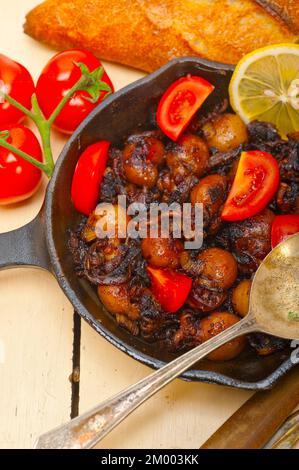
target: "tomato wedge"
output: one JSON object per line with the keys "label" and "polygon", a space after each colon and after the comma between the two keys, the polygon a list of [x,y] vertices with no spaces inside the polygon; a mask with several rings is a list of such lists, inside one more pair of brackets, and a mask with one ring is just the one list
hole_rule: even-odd
{"label": "tomato wedge", "polygon": [[72,182],[71,193],[71,197],[76,210],[88,216],[96,207],[99,196],[100,186],[106,167],[108,152],[110,141],[101,141],[87,147],[85,151],[80,156],[75,169]]}
{"label": "tomato wedge", "polygon": [[260,151],[249,151],[242,152],[234,181],[227,200],[224,206],[222,214],[222,219],[226,221],[240,221],[253,216],[263,210],[271,200],[278,189],[280,178],[279,166],[275,158],[270,154]]}
{"label": "tomato wedge", "polygon": [[273,248],[290,236],[299,233],[299,215],[279,215],[275,217],[275,218],[272,224],[271,237],[271,243]]}
{"label": "tomato wedge", "polygon": [[211,94],[215,87],[210,83],[204,79],[198,76],[188,75],[175,81],[166,91],[162,96],[159,103],[157,111],[157,123],[160,128],[168,137],[174,141],[176,141],[185,129],[194,115],[209,95]]}
{"label": "tomato wedge", "polygon": [[152,285],[151,286],[151,290],[157,300],[166,312],[173,313],[180,309],[186,301],[192,286],[192,279],[187,276],[172,270],[155,268],[148,266],[147,271],[150,277]]}

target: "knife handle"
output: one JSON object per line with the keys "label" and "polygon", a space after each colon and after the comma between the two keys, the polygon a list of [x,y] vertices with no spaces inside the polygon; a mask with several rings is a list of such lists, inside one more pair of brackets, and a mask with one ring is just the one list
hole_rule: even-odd
{"label": "knife handle", "polygon": [[252,397],[227,420],[201,447],[203,449],[260,449],[265,445],[297,405],[299,401],[299,366],[295,366],[285,377],[283,377],[273,389],[264,391],[258,392]]}

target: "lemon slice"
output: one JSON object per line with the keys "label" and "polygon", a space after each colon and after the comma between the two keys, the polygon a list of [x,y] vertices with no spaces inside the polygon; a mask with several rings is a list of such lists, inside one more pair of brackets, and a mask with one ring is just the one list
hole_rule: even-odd
{"label": "lemon slice", "polygon": [[235,112],[247,123],[253,120],[266,121],[274,124],[277,128],[281,136],[284,138],[290,133],[299,131],[299,44],[279,44],[258,49],[248,54],[238,63],[232,77],[229,88],[230,99],[231,105]]}

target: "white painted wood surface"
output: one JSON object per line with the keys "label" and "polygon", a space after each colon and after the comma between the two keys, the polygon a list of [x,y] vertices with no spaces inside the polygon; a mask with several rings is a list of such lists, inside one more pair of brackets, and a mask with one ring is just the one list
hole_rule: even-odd
{"label": "white painted wood surface", "polygon": [[[14,269],[0,272],[0,448],[15,447],[31,447],[37,435],[67,420],[70,414],[71,392],[69,377],[72,368],[73,314],[72,308],[55,281],[49,273],[32,269]],[[196,383],[189,383],[177,380],[148,402],[102,442],[101,447],[122,448],[197,448],[250,396],[249,392]],[[118,391],[149,373],[149,369],[128,357],[105,341],[83,322],[82,326],[81,357],[80,412]],[[35,42],[22,33],[22,26],[26,12],[41,0],[1,0],[0,52],[18,60],[28,67],[35,77],[52,54],[52,50]],[[0,232],[10,230],[29,222],[38,211],[42,203],[46,181],[37,194],[28,202],[7,208],[0,208]],[[108,63],[107,68],[115,85],[119,88],[140,77],[141,73]],[[53,142],[56,156],[65,140],[56,133]]]}
{"label": "white painted wood surface", "polygon": [[[25,268],[0,271],[0,349],[2,353],[0,360],[0,375],[1,379],[0,396],[0,448],[32,447],[34,441],[40,433],[69,419],[71,400],[71,385],[68,378],[72,371],[73,309],[51,274],[38,269]],[[35,77],[53,52],[46,48],[37,46],[31,39],[22,34],[22,26],[26,11],[39,2],[29,0],[0,0],[1,12],[0,47],[1,52],[19,61],[29,68]],[[32,220],[42,205],[46,183],[45,180],[37,194],[29,201],[12,206],[0,208],[0,232],[12,230]],[[56,155],[65,140],[56,136],[54,143]]]}
{"label": "white painted wood surface", "polygon": [[2,353],[0,368],[1,383],[0,392],[0,448],[21,447],[31,447],[34,441],[39,434],[69,419],[70,414],[71,394],[71,386],[68,379],[72,369],[72,311],[67,300],[60,290],[51,274],[37,270],[29,269],[15,269],[0,272],[0,338]]}
{"label": "white painted wood surface", "polygon": [[[241,391],[200,383],[189,383],[181,380],[177,380],[152,398],[123,422],[120,426],[104,439],[99,447],[106,448],[197,448],[251,395],[249,391]],[[141,379],[151,372],[149,368],[133,360],[109,344],[84,323],[82,327],[80,401],[80,412],[83,412],[93,405]]]}

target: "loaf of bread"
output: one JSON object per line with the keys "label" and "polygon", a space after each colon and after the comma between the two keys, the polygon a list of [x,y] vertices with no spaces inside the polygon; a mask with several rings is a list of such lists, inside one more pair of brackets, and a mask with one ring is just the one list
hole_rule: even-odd
{"label": "loaf of bread", "polygon": [[299,29],[299,0],[141,0],[47,0],[28,13],[24,27],[25,32],[33,37],[58,49],[75,48],[84,48],[91,51],[100,58],[134,67],[146,71],[152,71],[171,59],[180,56],[198,56],[226,63],[236,63],[244,54],[263,46],[278,43],[294,42],[298,39]]}
{"label": "loaf of bread", "polygon": [[299,0],[256,0],[256,3],[260,4],[264,9],[279,20],[286,24],[289,28],[289,29],[295,33],[299,33]]}

